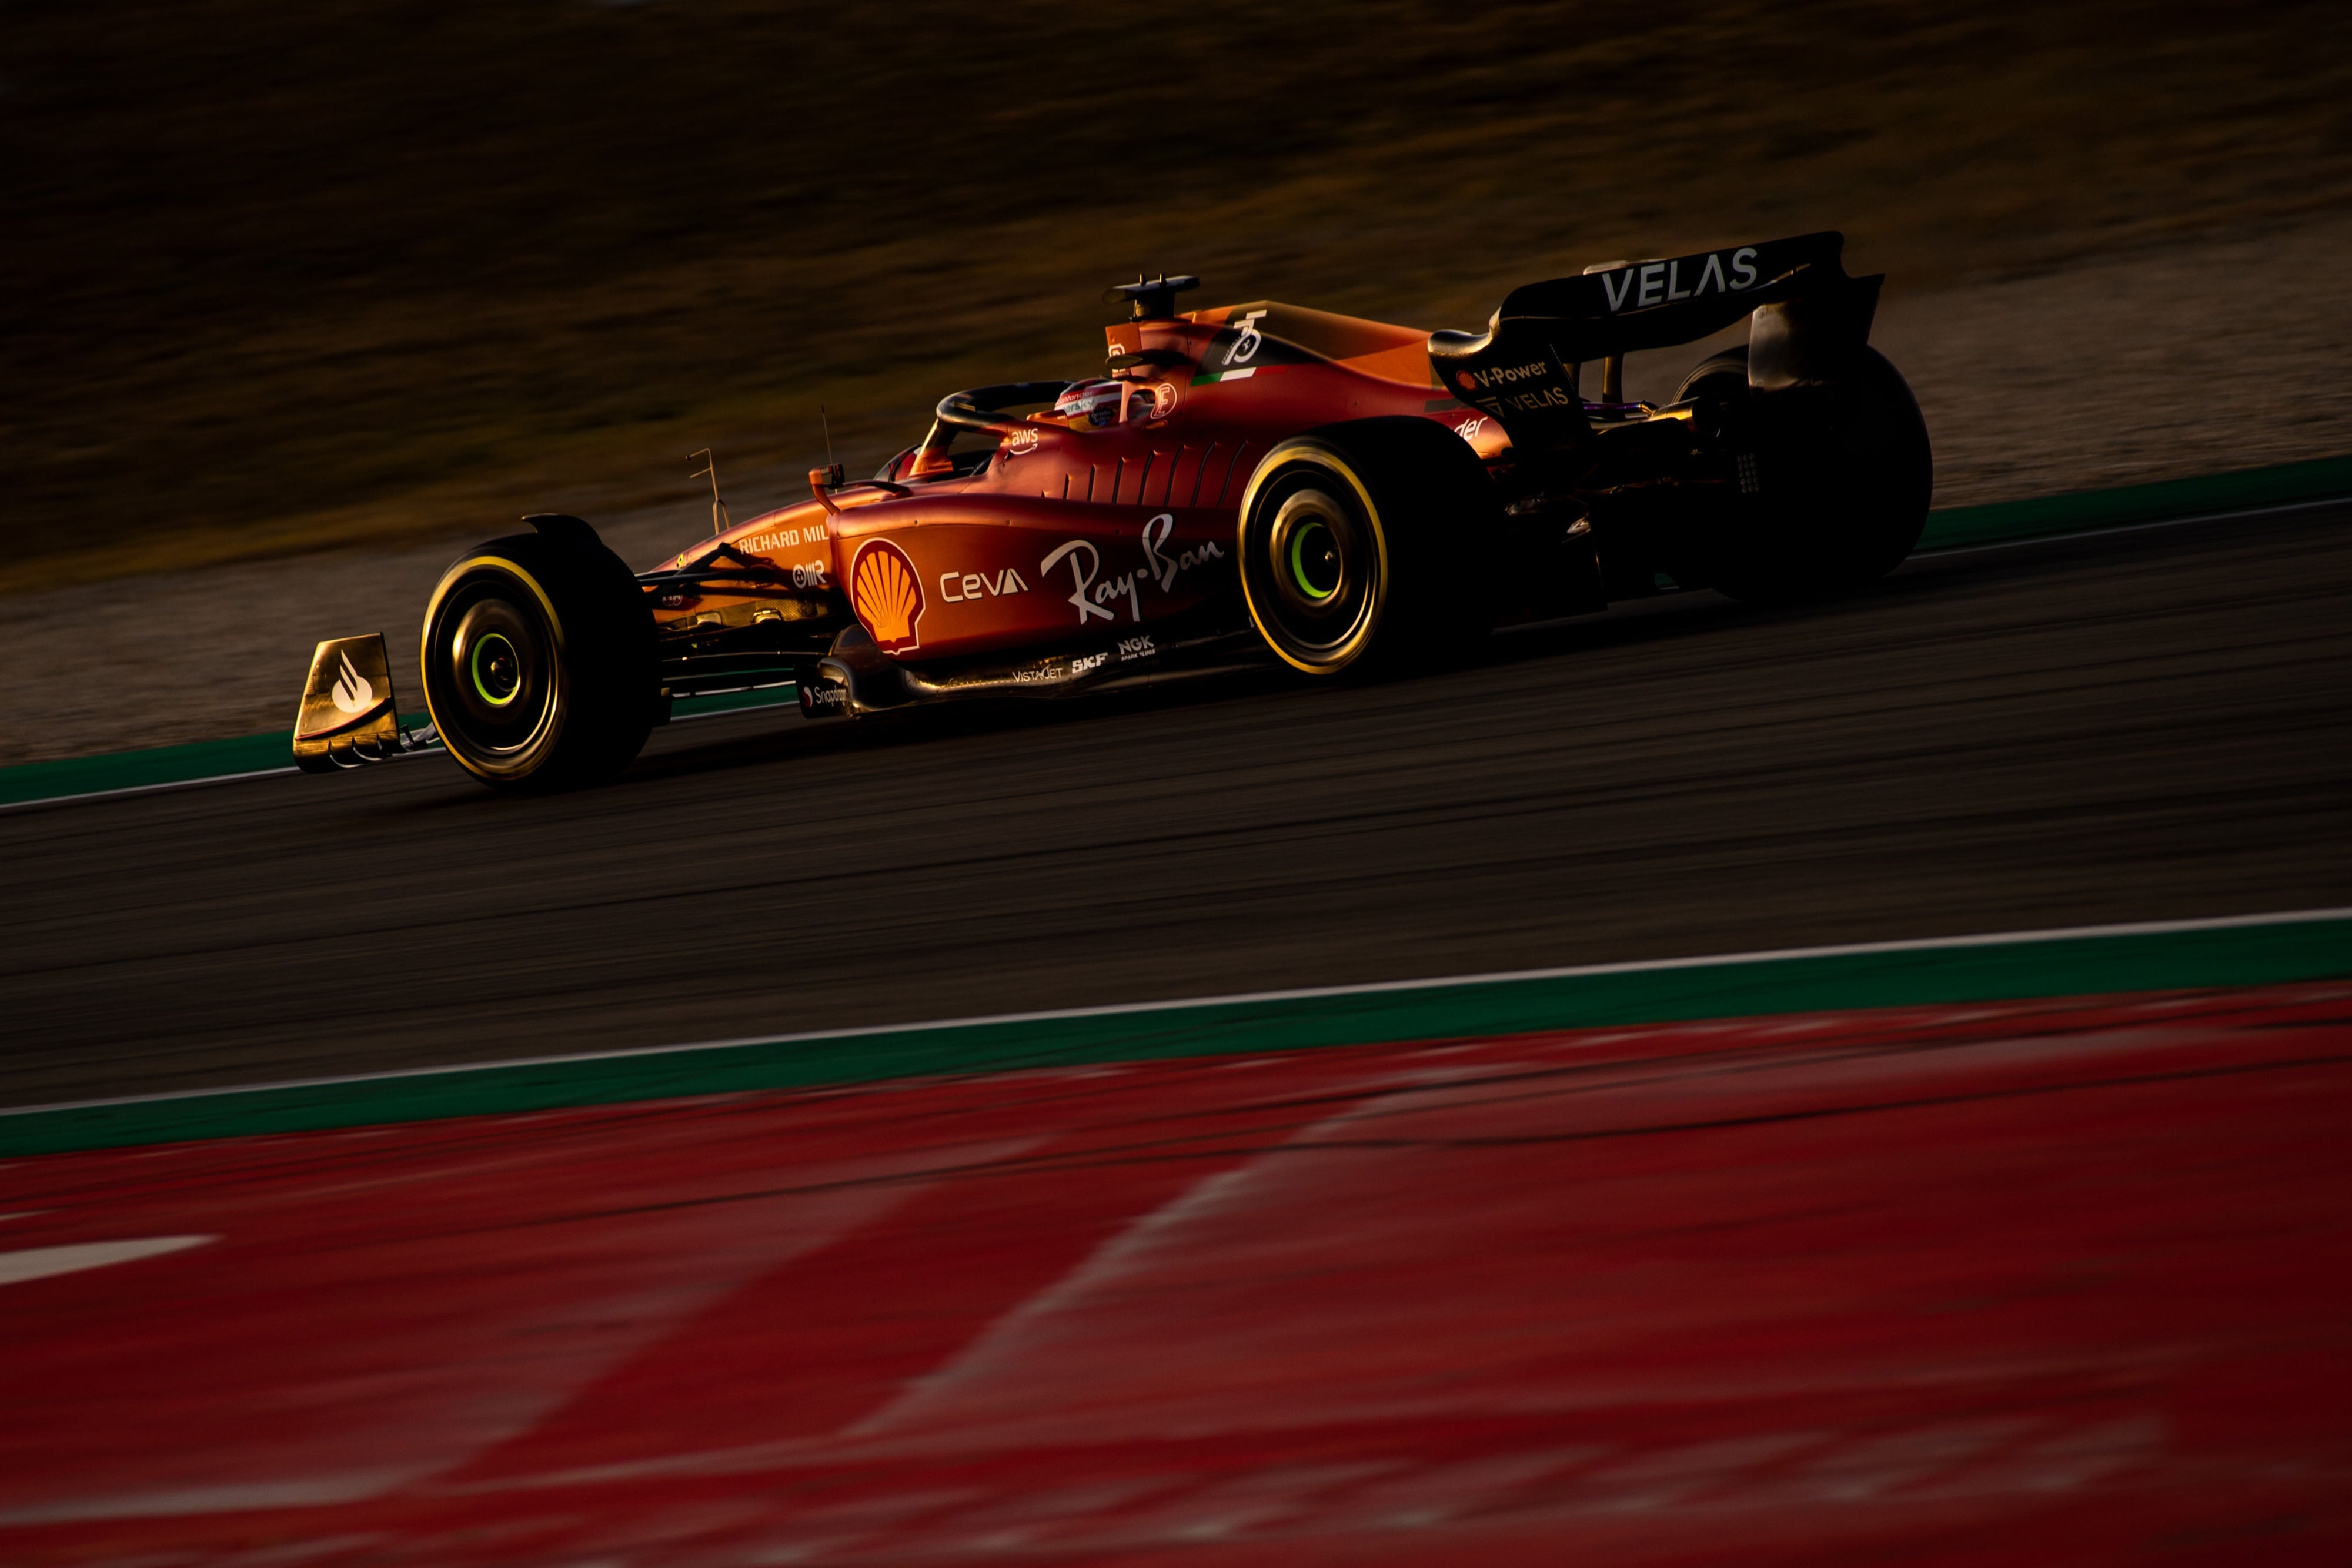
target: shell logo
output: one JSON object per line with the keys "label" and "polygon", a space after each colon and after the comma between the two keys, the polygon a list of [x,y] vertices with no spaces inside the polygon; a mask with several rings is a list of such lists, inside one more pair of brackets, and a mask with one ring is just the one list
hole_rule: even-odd
{"label": "shell logo", "polygon": [[852,564],[851,596],[855,611],[882,652],[894,653],[919,647],[919,621],[924,608],[923,593],[913,563],[898,547],[886,540],[872,540],[862,547]]}

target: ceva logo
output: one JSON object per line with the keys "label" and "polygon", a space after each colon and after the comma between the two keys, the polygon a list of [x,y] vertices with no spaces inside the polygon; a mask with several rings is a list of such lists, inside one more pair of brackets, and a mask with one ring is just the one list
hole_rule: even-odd
{"label": "ceva logo", "polygon": [[337,710],[347,716],[361,714],[375,704],[375,695],[371,683],[357,672],[346,649],[341,655],[342,673],[336,680],[331,691]]}
{"label": "ceva logo", "polygon": [[906,552],[887,539],[869,540],[857,553],[851,569],[851,598],[856,612],[882,652],[894,653],[919,648],[919,621],[926,605],[916,570]]}

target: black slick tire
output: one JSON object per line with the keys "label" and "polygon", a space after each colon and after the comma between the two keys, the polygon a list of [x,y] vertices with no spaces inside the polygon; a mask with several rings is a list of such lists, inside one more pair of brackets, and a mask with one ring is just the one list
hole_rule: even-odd
{"label": "black slick tire", "polygon": [[1241,581],[1250,620],[1273,653],[1296,670],[1314,676],[1392,673],[1415,664],[1438,665],[1456,660],[1492,628],[1473,574],[1475,550],[1493,541],[1500,507],[1486,468],[1465,442],[1436,422],[1403,416],[1353,421],[1319,428],[1276,444],[1257,465],[1243,497],[1237,528]]}
{"label": "black slick tire", "polygon": [[1924,530],[1933,490],[1932,450],[1924,419],[1904,377],[1882,354],[1866,347],[1839,382],[1758,393],[1748,386],[1745,346],[1704,361],[1685,378],[1675,400],[1702,399],[1702,421],[1723,428],[1760,482],[1760,494],[1746,498],[1707,549],[1709,584],[1733,597],[1759,602],[1790,602],[1851,591],[1879,580],[1908,556]]}
{"label": "black slick tire", "polygon": [[452,755],[478,779],[498,789],[551,790],[595,783],[617,772],[640,751],[653,723],[658,694],[651,612],[626,565],[583,528],[581,537],[513,536],[491,540],[467,552],[447,569],[427,604],[420,655],[426,703],[437,733]]}

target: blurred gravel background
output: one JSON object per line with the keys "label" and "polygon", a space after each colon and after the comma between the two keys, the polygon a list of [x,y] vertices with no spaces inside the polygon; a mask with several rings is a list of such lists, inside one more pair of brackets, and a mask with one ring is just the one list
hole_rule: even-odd
{"label": "blurred gravel background", "polygon": [[[1270,297],[1431,326],[1478,324],[1511,285],[1604,259],[1841,226],[1853,269],[1891,274],[1878,339],[1919,390],[1938,445],[1938,501],[1955,505],[2352,450],[2352,314],[2340,295],[2352,211],[2352,12],[2336,5],[1711,4],[1666,8],[1195,4],[1178,14],[1023,4],[848,8],[701,1],[461,8],[362,0],[288,12],[239,0],[151,6],[12,5],[0,59],[0,145],[10,220],[0,258],[1,763],[284,725],[318,636],[383,627],[415,692],[410,624],[449,554],[536,508],[591,516],[641,565],[708,525],[685,455],[712,445],[736,516],[788,497],[821,451],[820,401],[854,469],[910,440],[940,392],[1007,375],[1075,374],[1098,353],[1099,287],[1139,267],[1204,273],[1203,303]],[[1634,389],[1667,390],[1697,350],[1634,366]]]}

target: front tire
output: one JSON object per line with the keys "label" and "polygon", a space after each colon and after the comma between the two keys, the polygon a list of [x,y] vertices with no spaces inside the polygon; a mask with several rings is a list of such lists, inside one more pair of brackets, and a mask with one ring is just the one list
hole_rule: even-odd
{"label": "front tire", "polygon": [[462,766],[493,789],[553,789],[593,783],[614,774],[640,751],[653,722],[657,693],[653,625],[649,610],[628,569],[593,536],[583,538],[523,535],[492,540],[467,553],[446,571],[426,607],[420,655],[426,703],[438,735]]}
{"label": "front tire", "polygon": [[1259,464],[1243,497],[1238,526],[1240,576],[1250,620],[1272,651],[1293,668],[1315,676],[1399,668],[1416,657],[1436,664],[1492,629],[1480,613],[1482,597],[1465,581],[1456,557],[1462,546],[1492,535],[1499,507],[1484,465],[1466,444],[1442,424],[1408,416],[1361,420],[1325,427],[1277,444]]}

